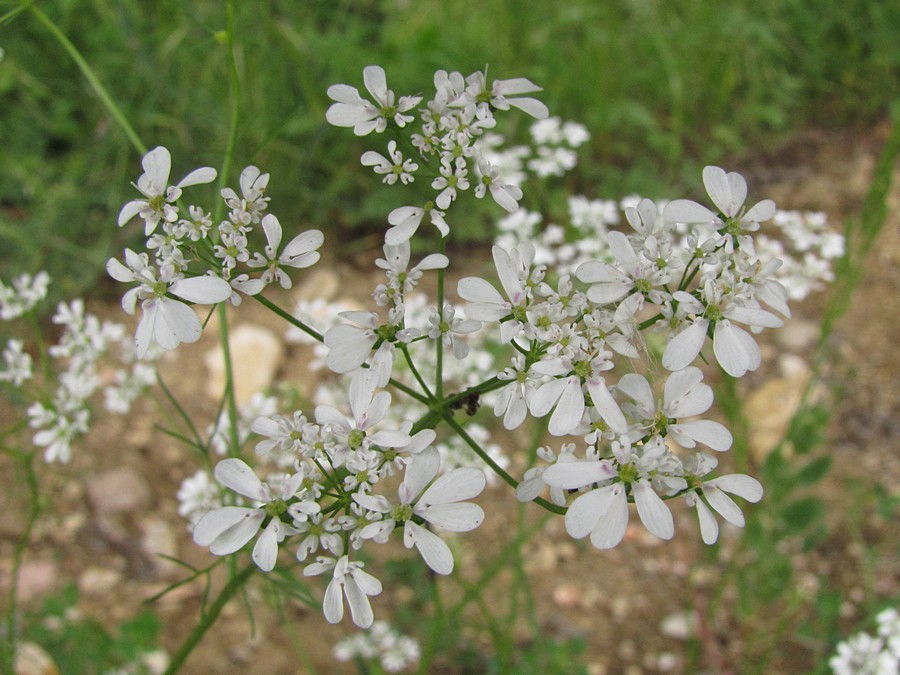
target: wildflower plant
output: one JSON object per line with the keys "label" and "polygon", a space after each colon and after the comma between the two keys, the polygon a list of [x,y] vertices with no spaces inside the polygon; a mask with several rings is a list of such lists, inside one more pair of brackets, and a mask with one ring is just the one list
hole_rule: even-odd
{"label": "wildflower plant", "polygon": [[[736,378],[759,368],[762,357],[754,336],[789,319],[788,292],[776,275],[782,262],[753,245],[759,229],[777,213],[770,199],[747,207],[747,183],[739,174],[708,166],[702,177],[711,202],[631,200],[624,209],[626,228],[599,232],[588,259],[552,251],[538,236],[509,239],[506,225],[491,252],[496,279],[463,275],[455,289],[462,303],[452,302],[447,249],[459,201],[488,198],[517,218],[525,171],[554,176],[573,167],[572,150],[587,138],[584,128],[552,118],[535,95],[541,89],[525,78],[492,81],[483,73],[436,72],[433,97],[394,94],[381,67],[368,65],[362,75],[368,97],[346,83],[329,87],[328,122],[386,142],[359,158],[389,189],[406,191],[385,219],[383,255],[375,264],[386,275],[372,292],[376,310],[343,310],[327,322],[285,312],[263,295],[272,282],[290,289],[293,271],[316,264],[324,235],[313,230],[287,238],[264,193],[270,177],[253,165],[242,171],[239,189],[220,190],[227,217],[213,220],[206,207],[191,203],[184,209],[182,188],[215,179],[212,168],[195,169],[175,186],[167,186],[171,159],[162,146],[149,152],[136,187],[144,195],[123,207],[119,225],[137,216],[149,236],[145,253],[126,250],[124,263],[112,258],[107,267],[114,279],[134,285],[122,301],[126,311],[143,310],[136,336],[137,353],[199,339],[202,321],[188,304],[240,303],[248,295],[269,306],[317,344],[323,365],[340,376],[313,409],[265,413],[249,423],[256,445],[256,472],[237,447],[227,447],[213,474],[223,490],[218,507],[208,504],[209,482],[194,478],[207,513],[192,512],[194,541],[217,555],[236,555],[252,542],[255,566],[270,572],[285,549],[303,566],[303,575],[328,577],[323,608],[327,621],[341,621],[346,603],[356,624],[366,629],[375,619],[371,602],[383,586],[368,570],[364,549],[400,537],[436,574],[451,574],[455,564],[444,533],[475,530],[488,515],[475,502],[493,473],[513,487],[517,497],[564,516],[567,533],[607,549],[622,541],[632,508],[649,532],[665,540],[675,535],[671,505],[680,502],[697,511],[703,541],[713,544],[719,532],[716,517],[743,526],[742,510],[732,496],[756,503],[764,493],[756,479],[742,474],[715,475],[716,458],[733,444],[727,427],[703,417],[713,405],[713,393],[696,361],[702,355]],[[508,431],[533,418],[563,444],[516,459],[515,467],[533,467],[517,479],[509,459],[497,455],[457,411],[472,413],[486,403]],[[504,152],[497,127],[511,107],[540,120],[531,131],[538,151]],[[618,225],[618,209],[572,199],[574,227]],[[433,274],[436,298],[419,293],[419,282]],[[412,239],[424,254],[412,265]],[[253,244],[262,228],[265,246]]]}
{"label": "wildflower plant", "polygon": [[[382,68],[372,65],[363,70],[364,93],[348,83],[330,86],[326,121],[372,141],[359,162],[397,195],[396,206],[384,216],[382,255],[374,263],[383,274],[368,309],[332,306],[318,299],[288,311],[269,298],[268,288],[304,285],[303,271],[318,262],[325,237],[319,230],[295,231],[270,211],[269,175],[253,164],[242,169],[236,186],[220,185],[214,205],[194,197],[219,176],[213,167],[199,167],[171,186],[172,155],[162,145],[145,153],[135,187],[139,195],[122,206],[117,225],[143,229],[145,246],[107,261],[110,277],[128,286],[121,303],[127,314],[140,313],[131,351],[137,359],[109,399],[121,412],[153,375],[145,366],[160,353],[199,340],[214,305],[238,307],[249,297],[287,321],[290,336],[316,344],[313,366],[333,372],[308,409],[279,409],[279,400],[261,396],[241,411],[232,397],[209,432],[210,472],[201,470],[183,483],[178,498],[195,542],[217,557],[250,555],[251,563],[231,577],[217,608],[257,570],[298,567],[297,577],[322,577],[323,616],[334,624],[348,616],[361,629],[374,626],[382,583],[373,573],[369,551],[399,538],[437,576],[456,570],[450,533],[472,532],[492,515],[476,502],[488,484],[503,480],[517,499],[563,517],[567,534],[605,550],[621,543],[633,512],[650,533],[665,541],[676,535],[672,507],[696,509],[702,541],[710,545],[718,539],[719,519],[743,527],[740,501],[758,502],[764,488],[749,474],[716,474],[717,456],[731,449],[732,433],[708,415],[714,399],[701,359],[738,378],[760,367],[762,355],[755,336],[791,317],[788,303],[828,278],[828,262],[843,248],[812,215],[780,214],[770,199],[747,205],[748,184],[741,175],[710,165],[702,174],[709,200],[656,202],[634,196],[619,203],[572,196],[567,224],[518,208],[532,179],[560,176],[575,167],[577,148],[589,138],[584,126],[550,117],[537,85],[524,78],[491,80],[485,73],[435,72],[433,95],[395,95]],[[78,373],[61,379],[61,391],[28,409],[35,444],[46,448],[46,460],[67,461],[72,439],[87,428],[79,404],[96,390],[92,362],[123,330],[86,317],[80,304],[61,305],[54,320],[68,331],[51,354],[66,359]],[[454,265],[447,248],[464,213],[459,204],[472,197],[492,200],[501,218],[489,275]],[[418,648],[381,630],[385,639],[345,643],[342,654],[381,655],[398,668],[418,658]],[[29,311],[47,280],[37,277],[0,287],[0,314],[7,318]],[[7,343],[0,378],[19,387],[31,377],[31,361],[21,342]],[[507,114],[530,115],[532,146],[507,146],[499,128]],[[532,448],[512,449],[497,440],[530,420],[545,439]],[[209,612],[172,663],[176,668],[218,613]],[[810,256],[781,274],[790,245]],[[764,223],[774,219],[787,237],[761,234]],[[491,425],[470,420],[483,407],[498,419]],[[226,317],[220,310],[224,352],[228,354]],[[433,295],[421,291],[427,276]]]}

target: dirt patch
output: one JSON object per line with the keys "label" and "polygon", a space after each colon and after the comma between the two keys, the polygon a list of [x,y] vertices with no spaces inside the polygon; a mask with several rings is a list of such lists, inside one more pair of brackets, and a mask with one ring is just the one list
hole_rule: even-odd
{"label": "dirt patch", "polygon": [[[103,417],[67,467],[39,467],[49,503],[27,553],[23,601],[30,606],[69,581],[80,586],[82,611],[112,626],[138,612],[145,600],[186,575],[184,569],[147,554],[156,549],[201,568],[211,562],[208,553],[193,544],[177,511],[176,492],[181,481],[196,471],[196,458],[156,426],[178,427],[178,417],[167,401],[142,402],[129,418]],[[553,519],[527,544],[524,566],[542,633],[556,639],[584,638],[590,673],[688,672],[698,648],[702,666],[718,672],[737,672],[754,646],[744,644],[730,622],[705,623],[712,603],[729,603],[729,596],[720,597],[723,567],[701,544],[693,514],[676,507],[676,540],[662,545],[635,526],[618,549],[601,553],[566,536],[561,519]],[[900,483],[900,389],[897,385],[900,361],[894,329],[900,310],[900,226],[900,189],[891,194],[891,219],[871,256],[852,306],[831,337],[824,373],[828,390],[839,392],[827,445],[836,465],[822,487],[835,526],[834,535],[816,550],[796,552],[797,578],[821,577],[854,602],[846,612],[847,621],[860,619],[861,592],[890,598],[900,593],[900,565],[890,555],[876,562],[869,588],[841,569],[858,569],[859,557],[896,549],[900,533],[894,522],[865,512],[862,533],[847,532],[840,515],[855,504],[848,480],[867,491],[874,481],[890,486]],[[246,599],[230,602],[217,625],[191,656],[184,673],[244,673],[353,672],[335,665],[330,651],[345,629],[327,624],[320,613],[296,602],[276,603],[260,584],[250,584]],[[749,171],[752,195],[772,196],[782,208],[825,210],[835,224],[857,209],[865,193],[885,130],[878,128],[862,136],[812,133],[777,157],[765,157]],[[489,515],[483,527],[459,540],[457,565],[463,580],[472,581],[502,554],[514,534],[518,510],[510,489],[498,484],[480,499]],[[204,392],[210,378],[204,356],[218,344],[214,328],[198,342],[165,357],[166,382],[200,426],[213,421],[218,405]],[[199,580],[181,586],[153,604],[164,625],[164,646],[173,652],[196,623],[205,589]],[[128,489],[126,478],[106,489],[148,490],[140,509],[100,514],[89,495],[98,478],[123,467],[145,487]],[[769,672],[797,672],[812,667],[830,646],[787,635]],[[21,534],[20,486],[14,475],[5,488],[7,507],[0,515],[4,573],[16,537]],[[371,289],[369,269],[374,253],[357,260],[319,263],[336,271],[340,290]],[[778,357],[787,348],[774,337],[765,337],[766,366],[740,385],[748,395],[783,375]],[[288,346],[279,374],[309,393],[308,347]],[[499,613],[510,611],[519,578],[510,566],[492,578],[488,602]],[[283,322],[258,305],[249,301],[235,316],[235,324],[255,324],[283,336]],[[374,601],[376,616],[384,618],[416,589],[390,588]],[[815,325],[824,307],[821,295],[793,307],[797,321]],[[453,578],[441,585],[447,604],[466,591]],[[542,511],[529,505],[521,517],[538,529]],[[118,304],[91,308],[118,321],[123,320]],[[724,531],[723,557],[735,546],[736,532]],[[462,672],[447,662],[434,672]],[[810,344],[801,341],[795,356],[803,358]],[[9,461],[0,459],[5,476],[11,476]],[[293,301],[285,295],[279,304],[289,308]]]}

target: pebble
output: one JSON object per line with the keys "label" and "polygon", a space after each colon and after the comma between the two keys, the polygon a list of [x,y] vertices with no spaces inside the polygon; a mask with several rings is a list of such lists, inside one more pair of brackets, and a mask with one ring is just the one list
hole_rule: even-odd
{"label": "pebble", "polygon": [[184,568],[163,556],[178,558],[178,542],[171,525],[161,518],[149,517],[143,520],[141,524],[143,535],[141,541],[141,545],[148,558],[152,561],[157,574],[164,577],[173,575]]}
{"label": "pebble", "polygon": [[79,576],[77,582],[79,593],[82,598],[98,598],[107,594],[111,591],[116,590],[122,580],[122,574],[113,569],[100,567],[91,567],[84,570]]}
{"label": "pebble", "polygon": [[660,624],[660,630],[663,635],[670,638],[682,640],[687,640],[695,634],[696,618],[694,612],[690,611],[683,611],[670,614],[663,619]]}
{"label": "pebble", "polygon": [[16,645],[14,668],[15,675],[59,675],[60,671],[50,654],[37,644],[32,642],[23,642]]}
{"label": "pebble", "polygon": [[101,516],[114,514],[138,512],[149,507],[151,499],[151,491],[145,478],[134,468],[127,466],[121,466],[107,470],[95,475],[87,481],[88,496],[95,513]]}
{"label": "pebble", "polygon": [[[19,569],[17,589],[17,597],[20,602],[27,602],[35,598],[46,596],[55,589],[56,581],[59,577],[59,566],[51,560],[29,560],[25,559]],[[8,587],[9,581],[9,571],[4,569],[4,588]]]}
{"label": "pebble", "polygon": [[[246,405],[255,394],[269,389],[283,358],[284,350],[282,342],[274,332],[261,326],[242,324],[234,328],[229,336],[236,401],[240,405]],[[220,399],[225,389],[226,381],[222,347],[217,347],[207,352],[204,360],[209,372],[209,378],[206,384],[206,393],[214,402]]]}

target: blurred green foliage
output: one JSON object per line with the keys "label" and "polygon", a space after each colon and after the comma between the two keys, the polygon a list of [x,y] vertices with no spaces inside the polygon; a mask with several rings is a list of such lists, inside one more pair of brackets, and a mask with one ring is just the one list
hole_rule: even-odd
{"label": "blurred green foliage", "polygon": [[[741,0],[725,4],[706,0],[573,0],[563,4],[546,0],[420,0],[269,0],[236,4],[241,120],[237,168],[253,161],[272,173],[273,208],[284,222],[357,236],[382,223],[384,199],[370,196],[373,178],[354,161],[370,144],[324,124],[327,85],[338,82],[361,85],[361,68],[370,63],[383,64],[397,93],[429,92],[433,70],[443,68],[468,72],[488,66],[492,78],[527,76],[546,88],[543,97],[553,113],[587,124],[593,136],[576,188],[595,196],[616,197],[633,192],[662,196],[695,181],[697,166],[769,144],[805,124],[864,124],[883,115],[891,92],[900,89],[900,5],[889,1]],[[57,277],[59,294],[80,293],[97,275],[104,260],[130,240],[113,226],[119,206],[134,195],[127,183],[139,174],[139,158],[59,43],[19,3],[0,3],[0,44],[6,53],[0,65],[0,257],[5,276],[42,267]],[[227,54],[218,36],[225,23],[223,4],[215,1],[57,0],[38,4],[72,41],[112,93],[148,147],[163,143],[173,151],[175,179],[200,164],[216,165],[223,153],[230,115]],[[471,228],[469,239],[486,231],[482,222]]]}
{"label": "blurred green foliage", "polygon": [[145,611],[135,617],[120,624],[116,632],[111,633],[95,619],[79,615],[75,609],[78,603],[78,593],[74,586],[69,585],[57,595],[47,598],[40,612],[26,617],[24,636],[42,646],[53,658],[63,675],[84,675],[111,672],[117,667],[127,666],[138,675],[150,671],[140,666],[140,659],[143,654],[159,649],[160,619],[150,611]]}

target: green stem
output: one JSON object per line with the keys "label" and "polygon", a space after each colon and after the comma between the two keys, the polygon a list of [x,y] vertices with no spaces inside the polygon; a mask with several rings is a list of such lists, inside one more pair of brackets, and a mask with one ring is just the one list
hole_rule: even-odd
{"label": "green stem", "polygon": [[255,567],[252,563],[230,579],[214,602],[203,615],[198,623],[179,648],[173,657],[164,675],[174,675],[216,620],[227,602],[243,587],[249,578],[255,571]]}
{"label": "green stem", "polygon": [[147,149],[119,107],[114,101],[91,67],[75,46],[49,17],[40,8],[32,4],[27,7],[39,22],[51,33],[75,62],[110,114],[122,129],[134,148],[142,155],[147,154]]}
{"label": "green stem", "polygon": [[222,347],[226,386],[224,394],[226,398],[230,423],[229,434],[230,456],[238,456],[240,448],[240,441],[238,431],[238,423],[239,419],[234,382],[234,376],[233,363],[230,346],[227,312],[227,306],[224,302],[217,306],[220,328],[220,343]]}
{"label": "green stem", "polygon": [[[229,132],[225,155],[219,177],[219,192],[227,186],[234,157],[240,120],[239,96],[240,92],[240,81],[234,47],[234,0],[226,0],[226,17],[225,42],[228,52],[231,115]],[[225,203],[220,199],[216,206],[221,209]]]}
{"label": "green stem", "polygon": [[[518,482],[493,460],[465,430],[453,417],[453,413],[448,411],[443,414],[443,419],[484,462],[490,466],[493,471],[507,483],[514,488],[518,487]],[[567,511],[567,508],[558,506],[542,498],[538,497],[533,501],[547,510],[560,515],[564,515]]]}
{"label": "green stem", "polygon": [[271,311],[292,325],[310,336],[318,342],[324,342],[324,336],[320,333],[299,319],[261,295],[256,295],[250,296]]}
{"label": "green stem", "polygon": [[[425,394],[426,402],[430,402],[434,397],[426,383],[417,369],[406,345],[401,345],[400,349],[403,353],[408,366],[414,377]],[[440,379],[438,379],[438,387],[440,383]],[[438,370],[438,375],[441,373]]]}
{"label": "green stem", "polygon": [[[440,332],[436,341],[436,374],[435,381],[436,385],[435,397],[438,402],[443,401],[443,336]],[[445,269],[440,267],[437,271],[437,280],[438,284],[437,293],[437,304],[439,321],[439,325],[444,323],[444,318],[443,314],[444,306],[444,299]],[[439,237],[439,254],[445,254],[446,245],[444,237]]]}
{"label": "green stem", "polygon": [[[234,45],[234,0],[226,0],[226,15],[225,42],[228,52],[230,86],[231,120],[225,155],[219,175],[219,189],[226,187],[234,155],[240,118],[239,100],[240,92],[240,81],[238,76]],[[230,420],[230,437],[231,453],[236,456],[239,451],[238,416],[235,387],[233,377],[233,364],[231,354],[227,316],[227,307],[224,303],[217,306],[220,328],[220,340],[223,352],[223,364],[225,369],[227,406]],[[218,200],[215,221],[221,220],[221,214],[224,207],[224,200]]]}
{"label": "green stem", "polygon": [[40,515],[41,510],[37,478],[33,465],[34,453],[20,451],[16,453],[21,462],[24,471],[30,505],[28,516],[23,533],[14,548],[7,600],[6,631],[6,638],[0,652],[0,670],[7,672],[14,672],[13,666],[15,658],[15,646],[18,633],[17,627],[18,599],[17,595],[19,575],[24,554],[29,545],[34,526]]}

